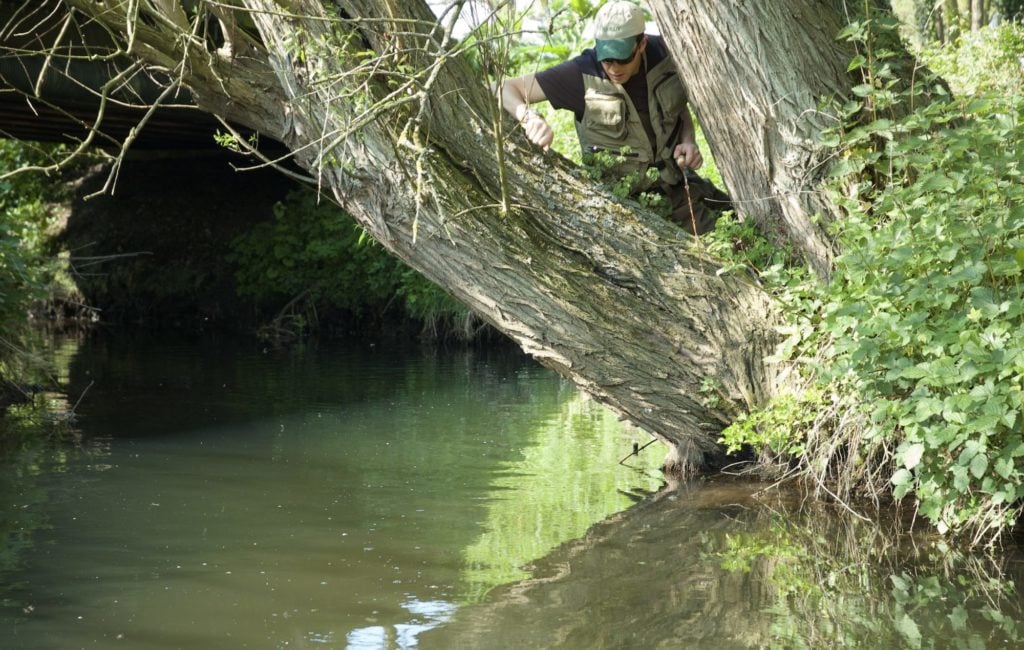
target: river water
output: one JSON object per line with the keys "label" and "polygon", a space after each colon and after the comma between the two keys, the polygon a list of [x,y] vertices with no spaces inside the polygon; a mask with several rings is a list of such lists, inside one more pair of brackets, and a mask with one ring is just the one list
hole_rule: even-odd
{"label": "river water", "polygon": [[663,452],[655,445],[621,465],[632,444],[648,440],[551,373],[511,350],[386,349],[368,344],[275,350],[244,341],[139,339],[123,335],[62,342],[54,350],[56,377],[67,387],[46,412],[15,410],[2,424],[10,441],[19,430],[49,431],[48,416],[64,414],[61,439],[36,435],[7,446],[0,473],[0,648],[537,648],[1020,647],[1019,554],[1008,548],[991,557],[965,554],[928,535],[897,536],[831,508],[735,478],[666,486],[656,468]]}

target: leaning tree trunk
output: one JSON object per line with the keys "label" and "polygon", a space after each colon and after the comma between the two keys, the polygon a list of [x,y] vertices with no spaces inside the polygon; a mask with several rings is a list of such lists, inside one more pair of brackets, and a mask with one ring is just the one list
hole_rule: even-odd
{"label": "leaning tree trunk", "polygon": [[[288,145],[296,162],[386,248],[450,292],[542,362],[670,445],[669,469],[697,466],[717,451],[716,432],[740,412],[764,401],[776,378],[764,361],[774,342],[772,305],[756,284],[738,275],[718,275],[718,266],[685,231],[635,207],[625,207],[584,180],[564,160],[540,154],[509,129],[493,97],[421,0],[386,1],[236,0],[252,16],[261,38],[232,58],[221,57],[159,12],[160,1],[103,5],[89,0],[64,1],[104,25],[138,57],[189,87],[200,108],[268,135]],[[761,214],[768,225],[784,226],[787,238],[820,263],[828,259],[828,244],[806,217],[830,206],[818,196],[806,197],[800,174],[815,174],[820,163],[806,138],[816,122],[800,110],[813,110],[820,88],[809,80],[831,79],[836,92],[842,91],[840,53],[833,40],[839,17],[802,0],[780,4],[804,7],[805,30],[787,32],[775,3],[709,3],[694,11],[678,0],[678,10],[655,6],[674,55],[681,55],[681,29],[693,30],[691,38],[727,41],[692,45],[708,73],[706,85],[690,83],[696,105],[718,113],[717,126],[706,120],[730,188],[749,214]],[[732,52],[745,77],[703,59],[713,52]],[[783,45],[802,55],[777,54]],[[142,6],[138,19],[123,12]],[[726,17],[742,20],[726,30]]]}
{"label": "leaning tree trunk", "polygon": [[663,34],[678,63],[703,130],[739,214],[754,221],[765,232],[774,234],[826,274],[833,251],[822,226],[837,215],[834,205],[821,188],[831,151],[815,142],[822,130],[836,125],[833,118],[817,110],[822,98],[847,95],[851,86],[847,67],[855,52],[835,39],[845,22],[838,10],[841,3],[816,0],[788,0],[784,2],[719,2],[710,10],[708,3],[691,0],[652,0],[651,6]]}
{"label": "leaning tree trunk", "polygon": [[755,283],[739,275],[717,275],[719,267],[686,232],[650,214],[624,206],[580,176],[566,161],[530,148],[519,133],[502,133],[502,116],[494,98],[422,1],[406,1],[401,7],[365,0],[342,3],[340,16],[328,2],[246,0],[261,40],[230,61],[177,31],[155,11],[132,23],[118,6],[100,9],[90,0],[67,0],[72,6],[106,24],[115,35],[133,33],[132,53],[180,78],[201,108],[255,129],[284,143],[301,166],[382,245],[451,293],[545,365],[566,376],[591,395],[669,444],[668,469],[685,472],[718,453],[717,432],[739,413],[764,401],[772,387],[772,374],[763,361],[774,342],[771,303]]}

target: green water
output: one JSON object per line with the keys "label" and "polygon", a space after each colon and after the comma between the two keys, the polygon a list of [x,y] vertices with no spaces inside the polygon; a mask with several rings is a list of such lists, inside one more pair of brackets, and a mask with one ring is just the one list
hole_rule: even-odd
{"label": "green water", "polygon": [[[1021,555],[1011,541],[993,555],[967,553],[929,534],[894,535],[888,522],[864,522],[837,508],[734,477],[665,486],[656,468],[662,452],[653,446],[627,467],[618,462],[644,434],[623,429],[614,416],[515,351],[394,350],[365,345],[275,351],[232,341],[157,341],[120,336],[65,342],[55,351],[55,373],[67,388],[42,411],[15,409],[5,421],[0,471],[0,649],[128,648],[577,649],[608,648],[1022,648]],[[58,440],[47,417],[75,415]]]}
{"label": "green water", "polygon": [[29,448],[7,459],[2,497],[9,549],[0,568],[0,648],[165,648],[408,647],[422,630],[448,620],[458,607],[481,599],[493,586],[528,575],[521,566],[634,502],[629,493],[658,489],[657,454],[646,455],[648,470],[619,466],[632,441],[608,412],[585,400],[569,385],[517,353],[408,350],[398,353],[367,346],[276,351],[226,342],[173,343],[98,338],[80,346],[65,345],[67,407],[77,402],[72,440],[45,451]]}

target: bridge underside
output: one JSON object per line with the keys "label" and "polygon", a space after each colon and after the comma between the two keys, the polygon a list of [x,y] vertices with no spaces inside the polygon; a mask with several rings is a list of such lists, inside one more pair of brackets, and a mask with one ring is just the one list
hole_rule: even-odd
{"label": "bridge underside", "polygon": [[[117,148],[146,118],[146,125],[137,132],[133,147],[155,149],[200,149],[217,147],[213,134],[225,130],[215,118],[194,108],[188,91],[183,89],[160,102],[161,106],[146,117],[150,106],[159,101],[168,81],[139,70],[125,74],[132,64],[127,58],[109,56],[115,49],[108,34],[92,24],[79,25],[63,38],[57,35],[69,11],[56,0],[0,0],[0,137],[47,142],[80,142],[94,130],[93,144],[107,148]],[[104,94],[100,91],[119,78],[124,79],[117,87]]]}
{"label": "bridge underside", "polygon": [[150,106],[158,100],[163,86],[157,81],[138,74],[101,103],[100,87],[120,71],[112,64],[81,61],[65,62],[61,68],[46,66],[42,55],[0,55],[0,138],[53,142],[79,143],[95,130],[92,143],[103,148],[117,148],[136,129],[133,147],[152,149],[201,149],[218,147],[213,134],[226,130],[214,117],[195,108],[187,92],[183,91],[150,112]]}
{"label": "bridge underside", "polygon": [[[91,130],[96,130],[92,144],[105,148],[118,148],[146,115],[146,109],[120,106],[106,108],[101,121],[97,124],[98,105],[72,105],[41,100],[4,89],[0,94],[0,138],[48,142],[78,143],[84,140]],[[148,149],[201,149],[218,147],[213,135],[219,130],[226,131],[214,118],[196,109],[195,108],[159,108],[149,117],[144,127],[137,134],[132,147]]]}

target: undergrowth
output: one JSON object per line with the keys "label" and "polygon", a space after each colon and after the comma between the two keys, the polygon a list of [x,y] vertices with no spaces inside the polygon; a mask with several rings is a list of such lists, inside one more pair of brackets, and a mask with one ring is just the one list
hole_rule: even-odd
{"label": "undergrowth", "polygon": [[[961,41],[958,50],[920,54],[939,73],[947,76],[953,90],[926,69],[917,70],[911,86],[889,66],[890,51],[870,49],[895,30],[895,23],[866,19],[843,32],[861,51],[850,70],[863,75],[864,83],[854,88],[855,98],[832,109],[846,118],[842,127],[822,138],[840,151],[827,189],[844,214],[831,233],[842,251],[827,287],[770,256],[733,255],[736,264],[754,265],[785,307],[784,341],[775,360],[790,365],[810,388],[795,396],[788,394],[725,430],[723,440],[731,447],[752,445],[775,467],[802,476],[843,499],[866,494],[906,501],[941,532],[961,534],[974,543],[992,542],[1017,520],[1024,491],[1024,305],[1021,282],[1024,271],[1024,104],[1019,57],[1022,27],[1006,26]],[[735,249],[736,228],[727,226],[712,239],[719,252]],[[984,65],[965,73],[959,62],[985,50]],[[757,245],[743,244],[743,252],[756,251]]]}
{"label": "undergrowth", "polygon": [[[46,166],[64,155],[65,149],[60,145],[45,145],[0,139],[0,382],[32,376],[36,361],[29,351],[33,346],[27,341],[31,334],[30,326],[40,312],[48,312],[47,317],[57,317],[62,308],[57,303],[79,299],[68,276],[69,264],[67,256],[53,256],[49,239],[59,220],[58,204],[66,198],[64,184],[39,172],[22,170]],[[0,386],[0,406],[5,400],[3,386]]]}
{"label": "undergrowth", "polygon": [[333,204],[319,200],[314,191],[295,190],[273,208],[274,220],[261,223],[233,242],[229,260],[234,266],[239,295],[249,298],[276,315],[269,319],[264,331],[275,335],[302,336],[316,329],[321,314],[342,310],[364,319],[379,320],[389,312],[420,324],[424,334],[432,338],[451,336],[470,340],[478,331],[481,325],[464,307],[418,273],[388,253],[368,236],[348,214]]}

